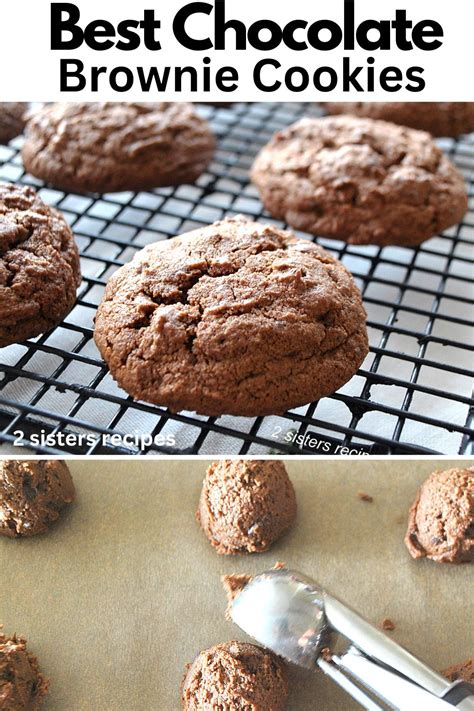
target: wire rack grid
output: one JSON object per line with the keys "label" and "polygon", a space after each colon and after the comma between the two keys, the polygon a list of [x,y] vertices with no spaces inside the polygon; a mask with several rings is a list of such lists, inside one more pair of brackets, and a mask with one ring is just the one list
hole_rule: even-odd
{"label": "wire rack grid", "polygon": [[51,188],[24,173],[19,152],[21,137],[0,150],[0,179],[36,186],[43,199],[63,211],[72,227],[81,252],[83,278],[76,307],[60,326],[39,338],[0,350],[0,441],[7,447],[17,443],[42,454],[266,454],[270,453],[347,454],[389,454],[472,453],[474,440],[472,395],[474,220],[472,211],[474,154],[474,136],[440,143],[465,176],[469,187],[471,208],[461,224],[415,249],[358,247],[331,240],[317,239],[352,271],[362,292],[368,315],[370,353],[356,376],[335,395],[272,418],[203,417],[186,412],[174,414],[165,409],[130,399],[113,381],[93,342],[93,319],[108,277],[146,244],[168,238],[233,214],[244,213],[258,220],[283,225],[266,214],[248,177],[255,154],[273,133],[304,115],[318,115],[318,108],[303,104],[239,104],[224,108],[200,106],[199,111],[210,120],[218,138],[218,149],[210,167],[195,184],[131,194],[79,195]]}

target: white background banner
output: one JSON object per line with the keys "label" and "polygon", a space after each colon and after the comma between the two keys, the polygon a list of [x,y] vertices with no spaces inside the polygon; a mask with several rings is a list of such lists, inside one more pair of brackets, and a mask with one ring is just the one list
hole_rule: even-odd
{"label": "white background banner", "polygon": [[[179,10],[191,4],[188,0],[77,0],[73,3],[81,13],[73,34],[80,39],[85,34],[97,47],[106,42],[115,45],[108,49],[93,49],[84,42],[77,48],[51,50],[51,7],[62,4],[43,0],[2,0],[0,7],[0,100],[48,101],[53,100],[209,100],[220,101],[362,100],[417,101],[449,100],[474,101],[473,64],[473,3],[469,0],[436,1],[422,0],[354,0],[355,28],[367,20],[391,22],[380,30],[375,27],[364,33],[370,42],[377,42],[383,33],[391,48],[377,49],[345,48],[354,34],[344,18],[345,0],[294,0],[288,3],[275,0],[205,0],[194,4],[183,27],[189,37],[201,41],[208,40],[212,47],[196,50],[187,49],[174,36],[173,23]],[[442,46],[428,52],[415,46],[413,28],[426,19],[439,23],[443,28]],[[126,21],[143,22],[145,10],[152,11],[160,26],[153,28],[148,24],[147,43],[161,48],[146,48],[144,28],[128,26],[126,42],[140,42],[134,50],[117,49],[119,23]],[[226,20],[238,20],[246,26],[238,32],[247,46],[245,50],[236,50],[236,31],[231,28],[225,32],[225,49],[215,49],[217,6],[224,7]],[[250,46],[255,40],[270,44],[272,26],[249,31],[254,22],[270,20],[274,23],[273,46],[267,50]],[[406,19],[413,25],[405,30],[393,26],[397,11],[406,11]],[[315,37],[318,43],[334,42],[338,45],[329,51],[310,46]],[[280,31],[295,20],[305,21],[288,27],[284,36],[301,49],[287,47]],[[236,86],[232,92],[220,91],[217,86],[219,75],[226,86]],[[425,27],[424,40],[428,43],[436,40]],[[61,73],[64,89],[80,87],[80,91],[61,91]],[[96,25],[91,28],[89,23],[106,20],[109,25]],[[182,75],[181,92],[178,79],[183,66],[188,68]],[[408,90],[421,84],[425,84],[422,91]],[[63,32],[62,38],[71,40],[71,33]],[[343,34],[339,43],[336,22]],[[61,15],[64,20],[70,12],[65,10]],[[211,91],[205,91],[206,79]],[[191,78],[196,90],[191,92]],[[331,91],[320,90],[330,85]]]}

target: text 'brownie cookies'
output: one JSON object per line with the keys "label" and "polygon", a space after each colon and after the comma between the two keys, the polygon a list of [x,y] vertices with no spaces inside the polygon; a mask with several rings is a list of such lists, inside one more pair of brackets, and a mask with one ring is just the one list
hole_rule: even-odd
{"label": "text 'brownie cookies'", "polygon": [[22,133],[26,121],[25,116],[28,107],[28,103],[12,102],[0,102],[0,144],[5,144],[17,136]]}
{"label": "text 'brownie cookies'", "polygon": [[72,309],[76,300],[76,290],[81,280],[78,251],[71,229],[60,212],[44,203],[32,188],[0,182],[0,347],[34,337],[58,325]]}
{"label": "text 'brownie cookies'", "polygon": [[236,217],[145,248],[128,264],[118,270],[109,281],[96,317],[95,340],[115,379],[132,397],[168,407],[174,411],[187,410],[214,416],[225,414],[252,416],[280,413],[334,392],[350,379],[364,360],[368,349],[366,317],[359,292],[349,272],[324,249],[305,240],[296,239],[291,233]]}
{"label": "text 'brownie cookies'", "polygon": [[8,637],[0,632],[0,710],[5,711],[39,711],[48,692],[49,683],[40,671],[36,657],[28,652],[25,638],[14,636]]}
{"label": "text 'brownie cookies'", "polygon": [[232,641],[211,648],[200,653],[192,664],[188,667],[181,691],[182,704],[185,711],[200,711],[204,709],[212,709],[252,711],[280,711],[284,709],[288,694],[288,686],[286,669],[283,662],[271,652],[249,643]]}
{"label": "text 'brownie cookies'", "polygon": [[275,135],[257,157],[252,170],[252,178],[259,190],[264,205],[273,216],[284,220],[293,227],[317,235],[343,240],[353,244],[362,244],[415,246],[460,221],[467,210],[467,195],[463,177],[435,143],[429,134],[386,122],[347,116],[303,119]]}
{"label": "text 'brownie cookies'", "polygon": [[388,121],[428,132],[435,136],[455,137],[474,131],[474,102],[327,102],[322,104],[330,114],[349,114]]}
{"label": "text 'brownie cookies'", "polygon": [[62,510],[74,501],[75,489],[69,469],[64,462],[57,460],[45,461],[23,460],[5,460],[0,463],[0,534],[9,537],[32,536],[44,533],[57,521]]}
{"label": "text 'brownie cookies'", "polygon": [[415,558],[425,557],[440,563],[462,563],[474,561],[474,469],[455,468],[447,470],[434,472],[422,485],[410,510],[408,527],[405,542],[411,555]]}
{"label": "text 'brownie cookies'", "polygon": [[259,461],[255,460],[222,460],[209,465],[203,484],[197,517],[208,539],[221,555],[266,552],[274,542],[290,529],[296,518],[297,507],[294,489],[283,462],[272,460]]}
{"label": "text 'brownie cookies'", "polygon": [[25,168],[33,175],[59,188],[80,192],[107,192],[150,189],[155,187],[194,182],[209,164],[215,149],[215,139],[206,121],[198,116],[191,104],[182,103],[60,103],[48,106],[37,112],[29,121],[25,130],[26,138],[22,153]]}

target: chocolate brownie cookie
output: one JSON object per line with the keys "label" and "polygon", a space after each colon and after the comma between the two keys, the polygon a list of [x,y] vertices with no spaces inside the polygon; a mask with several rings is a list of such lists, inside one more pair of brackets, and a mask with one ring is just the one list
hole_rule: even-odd
{"label": "chocolate brownie cookie", "polygon": [[365,316],[360,294],[351,276],[342,265],[321,247],[271,226],[250,222],[240,216],[144,248],[131,262],[117,271],[109,281],[96,317],[95,340],[115,379],[132,397],[168,407],[174,411],[191,410],[207,415],[231,414],[249,416],[279,413],[332,393],[349,380],[363,361],[368,349]]}
{"label": "chocolate brownie cookie", "polygon": [[49,684],[41,672],[36,657],[27,651],[25,638],[14,636],[8,637],[0,632],[0,710],[5,711],[39,711],[48,692]]}
{"label": "chocolate brownie cookie", "polygon": [[346,116],[304,119],[276,134],[258,156],[252,170],[252,179],[259,189],[265,206],[273,216],[285,220],[293,227],[317,235],[341,239],[353,244],[400,245],[415,246],[461,220],[467,209],[467,196],[463,177],[433,141],[429,134],[385,122]]}
{"label": "chocolate brownie cookie", "polygon": [[28,107],[28,103],[12,102],[0,102],[0,144],[6,144],[12,139],[22,133],[25,123],[25,115]]}
{"label": "chocolate brownie cookie", "polygon": [[194,182],[205,169],[213,156],[215,140],[207,122],[198,116],[191,104],[183,103],[61,103],[48,106],[36,113],[29,121],[26,128],[26,139],[22,152],[25,168],[35,176],[62,189],[80,192],[109,192],[127,190],[142,190],[165,186]]}
{"label": "chocolate brownie cookie", "polygon": [[5,460],[0,463],[0,534],[9,537],[32,536],[46,532],[59,517],[62,510],[74,501],[75,495],[74,485],[67,465],[61,461]]}
{"label": "chocolate brownie cookie", "polygon": [[197,518],[210,542],[220,554],[234,554],[264,552],[292,526],[295,520],[297,508],[294,488],[283,463],[275,460],[258,461],[254,460],[224,460],[214,463],[208,468],[201,493]]}
{"label": "chocolate brownie cookie", "polygon": [[474,131],[474,103],[466,102],[328,102],[322,104],[330,114],[349,114],[357,116],[383,120],[429,132],[435,136],[443,136],[454,137]]}
{"label": "chocolate brownie cookie", "polygon": [[405,542],[413,558],[426,557],[440,563],[461,563],[474,561],[474,469],[455,468],[444,471],[435,471],[422,485],[410,510],[408,527]]}
{"label": "chocolate brownie cookie", "polygon": [[34,337],[52,328],[61,322],[74,306],[76,299],[76,290],[81,280],[78,251],[71,230],[62,214],[57,210],[46,205],[32,188],[0,182],[0,347]]}
{"label": "chocolate brownie cookie", "polygon": [[220,709],[228,711],[240,709],[247,711],[280,711],[284,709],[288,693],[287,673],[283,662],[272,653],[252,644],[233,641],[210,648],[200,653],[192,664],[188,665],[181,691],[182,706],[185,711],[202,711],[206,709]]}

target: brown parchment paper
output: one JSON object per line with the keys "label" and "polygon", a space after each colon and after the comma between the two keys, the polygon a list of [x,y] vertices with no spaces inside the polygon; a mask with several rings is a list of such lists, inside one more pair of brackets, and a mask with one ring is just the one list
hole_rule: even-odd
{"label": "brown parchment paper", "polygon": [[[0,539],[0,619],[8,632],[24,633],[51,682],[51,694],[44,711],[179,711],[179,688],[185,666],[201,649],[229,639],[246,639],[242,632],[224,619],[225,599],[220,582],[221,573],[262,571],[280,560],[314,577],[376,624],[388,616],[397,626],[392,636],[438,670],[473,655],[473,567],[468,565],[456,567],[412,560],[403,543],[408,509],[419,484],[435,468],[446,468],[454,462],[406,461],[290,461],[286,463],[297,492],[299,508],[297,526],[266,555],[240,557],[218,557],[193,518],[207,461],[77,461],[69,463],[77,486],[77,503],[47,535],[27,540]],[[359,708],[324,675],[292,670],[289,711],[349,711]],[[372,505],[358,500],[358,490],[374,496]]]}

